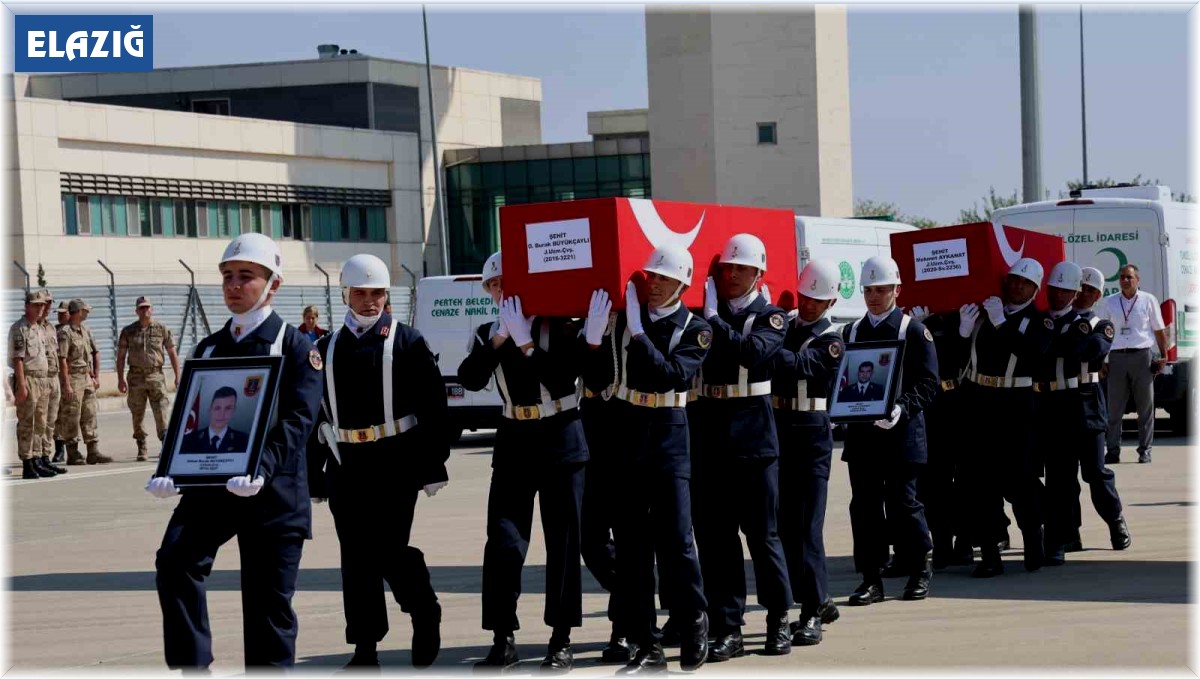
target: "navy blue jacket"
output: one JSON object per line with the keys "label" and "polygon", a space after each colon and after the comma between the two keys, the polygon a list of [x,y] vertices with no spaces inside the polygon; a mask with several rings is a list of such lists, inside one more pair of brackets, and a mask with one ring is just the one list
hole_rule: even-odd
{"label": "navy blue jacket", "polygon": [[[705,385],[737,385],[740,368],[748,369],[748,383],[771,382],[774,357],[784,343],[787,321],[786,313],[759,296],[736,315],[724,300],[719,301],[717,315],[707,319],[712,329],[712,345],[701,369],[702,379]],[[707,398],[702,396],[688,406],[695,454],[699,458],[725,459],[730,458],[770,458],[778,456],[778,443],[769,395],[725,399]],[[749,333],[742,333],[749,314],[756,314]]]}
{"label": "navy blue jacket", "polygon": [[[449,480],[445,465],[450,449],[447,431],[448,409],[444,382],[435,358],[425,340],[417,330],[403,323],[397,323],[394,337],[392,371],[393,413],[383,413],[383,348],[392,318],[384,313],[373,327],[358,338],[348,328],[342,328],[333,351],[334,376],[337,390],[338,429],[361,429],[414,415],[418,426],[400,434],[371,442],[339,444],[339,453],[347,470],[357,466],[354,457],[368,458],[374,473],[389,475],[400,487],[416,490],[428,484]],[[336,476],[338,466],[327,446],[318,442],[315,430],[310,442],[310,489],[314,497],[329,497],[329,491],[319,470],[324,469]],[[318,339],[316,347],[328,367],[332,332]],[[331,405],[322,377],[322,394],[327,405]],[[323,409],[318,422],[328,420]]]}
{"label": "navy blue jacket", "polygon": [[[1100,319],[1093,323],[1094,313],[1090,310],[1069,312],[1063,316],[1056,325],[1053,343],[1044,369],[1045,373],[1037,381],[1050,381],[1055,379],[1056,357],[1064,357],[1063,378],[1078,377],[1083,364],[1087,362],[1087,373],[1099,373],[1110,349],[1115,332],[1113,324],[1107,320]],[[1105,430],[1107,426],[1107,404],[1105,391],[1099,382],[1080,384],[1078,390],[1069,390],[1073,395],[1072,413],[1082,418],[1082,426],[1090,431]],[[1061,332],[1065,326],[1067,331]]]}
{"label": "navy blue jacket", "polygon": [[[923,411],[931,404],[938,391],[939,365],[932,334],[920,321],[910,320],[904,337],[905,345],[900,375],[900,390],[895,402],[901,409],[900,421],[889,431],[870,423],[849,423],[842,457],[844,461],[870,460],[882,457],[894,461],[921,463],[927,462],[927,441]],[[904,313],[898,306],[878,326],[872,327],[869,316],[864,316],[858,326],[854,342],[897,340]],[[852,323],[842,327],[842,339],[848,344]]]}
{"label": "navy blue jacket", "polygon": [[[1022,310],[1006,317],[1005,322],[998,328],[992,325],[985,312],[981,310],[976,340],[977,370],[979,374],[994,377],[1005,376],[1011,355],[1018,356],[1013,377],[1034,377],[1038,365],[1050,347],[1052,320],[1031,303]],[[961,367],[965,368],[971,359],[971,337],[958,338]]]}
{"label": "navy blue jacket", "polygon": [[[797,398],[799,381],[805,381],[807,398],[829,398],[834,392],[837,374],[844,352],[844,342],[838,332],[826,332],[833,324],[827,317],[808,325],[800,325],[798,321],[790,322],[783,343],[773,360],[772,394],[779,397]],[[828,419],[828,411],[777,411],[776,416],[781,412],[787,412],[788,421],[798,424],[824,424]],[[815,337],[805,350],[800,352],[801,345],[811,337]]]}
{"label": "navy blue jacket", "polygon": [[[322,393],[323,364],[310,341],[293,326],[285,330],[282,352],[284,360],[276,409],[278,420],[266,435],[258,473],[264,477],[265,485],[257,494],[249,498],[235,496],[224,488],[191,488],[185,490],[176,511],[231,513],[253,524],[256,528],[311,537],[311,504],[308,486],[306,445],[314,427]],[[196,355],[201,355],[210,346],[214,347],[211,358],[267,356],[283,322],[277,313],[272,313],[261,325],[238,342],[233,341],[228,321],[222,329],[200,341],[196,347]]]}
{"label": "navy blue jacket", "polygon": [[[644,304],[641,311],[644,334],[629,340],[625,387],[645,393],[687,392],[712,343],[711,326],[695,314],[688,320],[688,310],[682,306],[670,315],[652,322]],[[687,478],[691,475],[687,412],[685,408],[650,408],[631,404],[614,396],[608,402],[613,427],[619,427],[612,435],[615,458],[647,465],[652,469]],[[612,333],[604,336],[600,348],[590,351],[584,373],[585,386],[597,393],[617,382],[623,359],[621,348],[627,321],[622,312]],[[669,351],[671,337],[679,327],[684,329],[674,351]]]}
{"label": "navy blue jacket", "polygon": [[[545,386],[553,400],[575,395],[585,359],[585,340],[579,336],[579,324],[569,319],[534,317],[532,327],[533,355],[527,358],[510,337],[497,349],[491,339],[496,322],[483,323],[475,331],[471,350],[458,369],[459,382],[468,390],[479,391],[486,387],[497,368],[503,366],[507,390],[499,389],[503,399],[512,399],[511,406],[535,406],[542,401],[540,386]],[[521,421],[506,418],[498,428],[492,466],[585,462],[589,455],[577,408],[547,418]],[[543,327],[546,334],[546,348],[542,347]]]}

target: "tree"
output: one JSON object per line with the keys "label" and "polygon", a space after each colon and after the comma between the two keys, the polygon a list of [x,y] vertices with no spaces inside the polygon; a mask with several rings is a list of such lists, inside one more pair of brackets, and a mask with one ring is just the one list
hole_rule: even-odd
{"label": "tree", "polygon": [[37,269],[37,285],[41,288],[47,287],[45,276],[45,271],[43,266],[40,262]]}
{"label": "tree", "polygon": [[998,196],[993,186],[989,188],[989,194],[983,198],[983,210],[981,214],[978,204],[973,203],[971,209],[960,210],[959,218],[961,224],[991,221],[991,215],[995,210],[1020,204],[1019,192],[1015,188],[1010,196]]}
{"label": "tree", "polygon": [[855,202],[854,213],[855,218],[884,217],[913,225],[923,229],[935,227],[940,225],[937,221],[913,215],[901,214],[895,203],[876,201],[865,199],[860,199]]}

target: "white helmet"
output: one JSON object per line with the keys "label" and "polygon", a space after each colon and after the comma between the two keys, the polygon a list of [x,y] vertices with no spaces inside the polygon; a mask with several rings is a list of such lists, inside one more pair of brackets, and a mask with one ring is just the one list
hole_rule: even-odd
{"label": "white helmet", "polygon": [[643,270],[650,273],[655,273],[690,286],[693,273],[693,259],[691,253],[686,249],[665,244],[654,249],[648,258]]}
{"label": "white helmet", "polygon": [[740,233],[730,238],[723,250],[719,260],[719,264],[734,264],[750,266],[765,272],[767,268],[766,263],[766,248],[762,241],[756,236],[746,233]]}
{"label": "white helmet", "polygon": [[1065,261],[1057,263],[1052,269],[1046,284],[1058,288],[1068,290],[1081,291],[1082,271],[1078,265],[1072,262]]}
{"label": "white helmet", "polygon": [[271,271],[274,276],[282,279],[282,261],[280,248],[270,237],[259,233],[245,233],[234,238],[227,246],[219,263],[224,263],[230,261],[245,261],[261,265]]}
{"label": "white helmet", "polygon": [[1032,258],[1025,257],[1018,260],[1010,269],[1007,273],[1024,278],[1033,282],[1040,288],[1044,275],[1044,269],[1041,263]]}
{"label": "white helmet", "polygon": [[485,290],[488,282],[492,279],[503,275],[502,270],[502,265],[501,252],[497,251],[487,258],[484,264],[482,271],[482,285]]}
{"label": "white helmet", "polygon": [[841,278],[839,266],[828,260],[813,260],[806,265],[800,275],[797,290],[803,296],[818,300],[827,300],[836,299]]}
{"label": "white helmet", "polygon": [[343,265],[340,275],[340,285],[342,289],[343,302],[348,304],[349,290],[355,288],[390,289],[390,271],[383,261],[374,255],[366,254],[359,254],[351,257]]}
{"label": "white helmet", "polygon": [[1104,277],[1103,273],[1097,268],[1093,267],[1084,267],[1081,271],[1082,276],[1081,281],[1081,285],[1086,285],[1098,290],[1103,291]]}
{"label": "white helmet", "polygon": [[901,281],[897,263],[889,257],[879,256],[872,256],[864,262],[860,278],[860,284],[864,287],[882,285],[900,285]]}

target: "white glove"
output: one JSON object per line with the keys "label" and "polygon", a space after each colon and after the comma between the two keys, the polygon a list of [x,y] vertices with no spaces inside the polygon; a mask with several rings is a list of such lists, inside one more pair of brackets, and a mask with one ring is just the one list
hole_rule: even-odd
{"label": "white glove", "polygon": [[883,419],[874,421],[874,425],[883,429],[888,430],[894,427],[898,422],[902,413],[901,406],[895,405],[892,411],[890,419],[886,420]]}
{"label": "white glove", "polygon": [[532,343],[532,320],[524,317],[519,297],[511,297],[503,300],[500,315],[502,321],[507,328],[508,334],[517,346],[522,346]]}
{"label": "white glove", "polygon": [[966,338],[970,337],[973,331],[979,316],[979,306],[973,303],[969,303],[960,307],[960,322],[959,333],[961,337]]}
{"label": "white glove", "polygon": [[705,289],[704,317],[706,320],[718,315],[718,297],[715,282],[713,278],[710,276],[706,278]]}
{"label": "white glove", "polygon": [[499,305],[501,312],[498,317],[495,335],[498,337],[509,338],[509,330],[505,322],[503,311],[505,299],[501,298]]}
{"label": "white glove", "polygon": [[146,486],[146,491],[160,499],[166,499],[176,495],[180,492],[175,486],[171,477],[166,476],[164,477],[155,477],[151,478]]}
{"label": "white glove", "polygon": [[926,307],[918,305],[911,308],[907,314],[915,321],[921,321],[930,316],[930,312]]}
{"label": "white glove", "polygon": [[425,493],[428,497],[432,497],[437,494],[438,491],[448,485],[448,481],[443,481],[425,485],[423,489]]}
{"label": "white glove", "polygon": [[771,304],[772,302],[769,289],[767,284],[763,283],[759,289],[759,293],[764,299],[767,304]]}
{"label": "white glove", "polygon": [[608,295],[603,289],[593,291],[588,314],[585,323],[585,335],[587,343],[594,346],[600,345],[608,323],[608,315],[611,309],[612,305]]}
{"label": "white glove", "polygon": [[315,504],[322,504],[328,502],[328,498],[312,498],[312,502]]}
{"label": "white glove", "polygon": [[231,478],[227,483],[227,490],[232,493],[241,497],[250,497],[258,493],[262,488],[265,482],[264,478],[260,475],[251,482],[250,475]]}
{"label": "white glove", "polygon": [[984,300],[982,305],[994,327],[999,327],[1005,321],[1004,310],[1004,306],[999,297],[992,296]]}
{"label": "white glove", "polygon": [[642,323],[640,304],[637,294],[635,285],[633,281],[629,281],[626,288],[625,305],[625,310],[627,325],[631,336],[635,336],[644,334]]}

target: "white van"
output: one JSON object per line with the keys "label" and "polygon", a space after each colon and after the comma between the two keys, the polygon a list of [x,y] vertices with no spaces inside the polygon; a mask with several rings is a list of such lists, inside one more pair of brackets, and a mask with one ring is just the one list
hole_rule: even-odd
{"label": "white van", "polygon": [[890,256],[890,233],[916,230],[917,227],[901,222],[868,219],[836,218],[795,215],[797,237],[799,270],[813,259],[825,259],[838,262],[842,278],[839,290],[840,297],[832,310],[832,320],[836,323],[850,322],[864,316],[866,308],[858,281],[863,262],[875,255]]}
{"label": "white van", "polygon": [[1127,262],[1139,266],[1140,288],[1154,295],[1162,304],[1168,327],[1169,344],[1176,344],[1176,355],[1164,374],[1155,379],[1155,404],[1170,413],[1172,430],[1186,433],[1193,386],[1190,379],[1195,356],[1196,328],[1189,329],[1188,318],[1193,318],[1193,325],[1200,322],[1200,317],[1193,317],[1197,305],[1196,259],[1200,237],[1200,205],[1170,201],[1170,188],[1163,186],[1127,186],[1080,190],[1067,200],[1037,202],[996,210],[992,216],[993,223],[1060,235],[1066,242],[1066,258],[1082,266],[1094,266],[1106,275],[1105,295],[1119,293],[1117,270]]}
{"label": "white van", "polygon": [[451,441],[456,442],[465,430],[494,429],[502,416],[502,401],[492,380],[484,390],[477,392],[466,391],[457,379],[458,367],[469,351],[475,329],[481,324],[495,320],[498,316],[498,309],[481,287],[481,275],[425,277],[417,285],[413,325],[424,337],[436,356],[445,382],[450,414]]}

